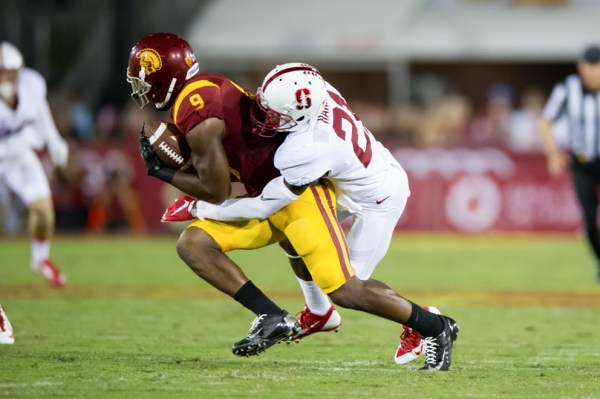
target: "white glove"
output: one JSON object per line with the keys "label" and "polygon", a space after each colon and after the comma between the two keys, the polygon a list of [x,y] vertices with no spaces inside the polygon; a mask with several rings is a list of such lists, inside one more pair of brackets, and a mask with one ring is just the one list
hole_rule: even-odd
{"label": "white glove", "polygon": [[68,158],[68,145],[64,139],[60,138],[50,142],[48,145],[49,154],[53,164],[61,168],[65,168],[67,164]]}

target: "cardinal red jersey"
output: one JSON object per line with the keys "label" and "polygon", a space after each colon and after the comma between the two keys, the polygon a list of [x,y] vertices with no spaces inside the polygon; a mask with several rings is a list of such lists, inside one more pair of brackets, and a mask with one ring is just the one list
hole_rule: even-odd
{"label": "cardinal red jersey", "polygon": [[213,117],[219,118],[225,122],[225,132],[222,142],[228,161],[231,173],[235,178],[244,184],[246,189],[251,196],[257,196],[269,181],[281,174],[274,166],[273,159],[275,152],[286,136],[282,134],[272,138],[259,137],[251,132],[250,109],[254,101],[254,96],[224,76],[215,74],[200,74],[188,81],[176,98],[171,111],[172,120],[185,135],[194,127],[205,119]]}

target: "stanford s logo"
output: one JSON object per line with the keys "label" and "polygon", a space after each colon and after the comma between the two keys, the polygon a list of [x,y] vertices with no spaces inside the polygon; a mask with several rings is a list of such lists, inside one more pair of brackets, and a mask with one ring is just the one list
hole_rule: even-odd
{"label": "stanford s logo", "polygon": [[297,90],[295,94],[297,103],[296,108],[299,110],[310,108],[312,104],[310,94],[310,92],[308,88],[304,88]]}
{"label": "stanford s logo", "polygon": [[149,48],[145,48],[140,51],[137,56],[140,60],[141,69],[144,69],[145,75],[149,75],[161,69],[162,67],[162,61],[160,56],[156,50]]}

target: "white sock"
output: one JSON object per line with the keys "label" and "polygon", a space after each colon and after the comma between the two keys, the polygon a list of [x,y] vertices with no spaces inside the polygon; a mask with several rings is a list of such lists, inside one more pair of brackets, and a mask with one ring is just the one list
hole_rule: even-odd
{"label": "white sock", "polygon": [[307,305],[311,312],[318,315],[325,315],[331,306],[328,296],[324,294],[318,286],[312,281],[307,281],[297,278],[304,295]]}
{"label": "white sock", "polygon": [[37,267],[41,262],[49,258],[50,248],[50,240],[33,240],[32,245],[32,263],[33,267]]}

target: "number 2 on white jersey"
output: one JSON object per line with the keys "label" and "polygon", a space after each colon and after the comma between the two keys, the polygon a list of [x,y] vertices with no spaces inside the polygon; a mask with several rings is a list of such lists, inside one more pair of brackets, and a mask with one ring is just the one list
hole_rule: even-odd
{"label": "number 2 on white jersey", "polygon": [[[349,130],[351,142],[356,156],[366,169],[367,168],[372,158],[371,142],[365,127],[362,133],[363,133],[366,144],[364,149],[359,146],[358,141],[358,131],[353,114],[344,99],[335,93],[331,92],[327,92],[330,96],[341,108],[334,107],[332,112],[333,120],[333,128],[338,137],[346,141],[348,130]],[[346,121],[346,128],[344,128],[344,121]]]}

